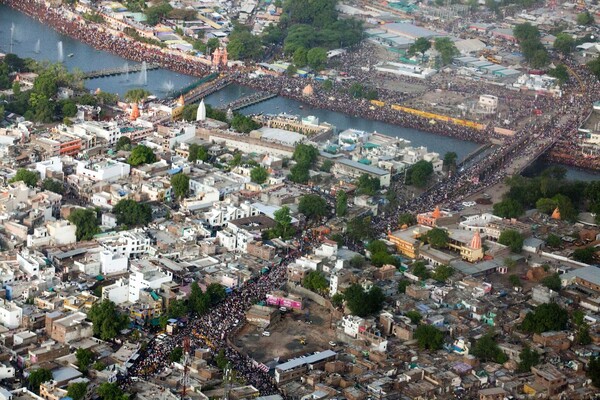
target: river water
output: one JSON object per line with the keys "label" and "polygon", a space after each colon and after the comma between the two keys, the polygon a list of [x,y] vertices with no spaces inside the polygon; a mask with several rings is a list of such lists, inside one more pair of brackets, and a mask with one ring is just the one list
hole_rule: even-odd
{"label": "river water", "polygon": [[[59,42],[62,42],[63,63],[69,69],[78,68],[83,71],[88,71],[136,64],[122,58],[103,51],[98,51],[88,45],[58,33],[51,28],[19,12],[0,4],[0,52],[8,54],[11,50],[11,28],[14,23],[14,31],[12,35],[12,52],[20,56],[53,62],[59,62]],[[479,144],[375,121],[371,121],[350,115],[314,108],[289,98],[277,97],[241,110],[244,114],[261,113],[277,114],[282,112],[303,116],[314,115],[322,121],[336,126],[338,132],[350,128],[368,131],[373,131],[410,140],[413,146],[423,146],[442,155],[449,151],[455,151],[460,160],[477,148]],[[86,87],[91,90],[97,89],[122,95],[131,88],[142,87],[160,97],[168,96],[170,92],[183,88],[195,81],[194,77],[184,75],[163,69],[147,71],[147,82],[142,82],[139,73],[90,80],[86,80]],[[226,88],[207,97],[206,102],[215,106],[228,103],[242,96],[252,93],[253,89],[238,85],[231,85]],[[600,175],[568,167],[568,178],[587,180],[599,179]],[[529,173],[544,169],[545,164],[537,164]],[[36,52],[39,42],[39,52]]]}

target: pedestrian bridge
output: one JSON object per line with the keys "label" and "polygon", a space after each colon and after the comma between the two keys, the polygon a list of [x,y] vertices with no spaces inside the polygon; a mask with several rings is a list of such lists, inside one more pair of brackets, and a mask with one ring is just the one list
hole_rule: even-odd
{"label": "pedestrian bridge", "polygon": [[[144,66],[141,64],[136,65],[117,67],[85,72],[82,79],[95,79],[104,77],[122,75],[132,73],[136,73],[141,72]],[[149,64],[145,66],[146,71],[157,69],[161,67],[156,64]]]}

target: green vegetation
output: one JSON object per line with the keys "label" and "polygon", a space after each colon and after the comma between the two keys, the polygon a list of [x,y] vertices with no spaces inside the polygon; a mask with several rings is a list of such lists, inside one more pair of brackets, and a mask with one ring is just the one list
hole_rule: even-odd
{"label": "green vegetation", "polygon": [[169,360],[172,362],[179,362],[183,356],[183,350],[182,348],[178,346],[173,349],[169,355]]}
{"label": "green vegetation", "polygon": [[521,352],[519,356],[520,361],[517,368],[517,372],[521,373],[530,372],[531,368],[539,363],[540,359],[539,355],[536,351],[531,349],[527,345]]}
{"label": "green vegetation", "polygon": [[348,208],[348,198],[347,194],[343,190],[339,190],[336,194],[336,205],[335,209],[337,217],[342,217],[346,215]]}
{"label": "green vegetation", "polygon": [[558,51],[566,55],[571,53],[575,47],[575,40],[571,34],[565,33],[560,33],[556,35],[556,38],[553,44],[553,48]]}
{"label": "green vegetation", "polygon": [[600,389],[600,356],[598,356],[590,359],[590,360],[586,374],[587,377],[591,379],[593,387],[594,386]]}
{"label": "green vegetation", "polygon": [[179,173],[172,176],[170,180],[174,195],[176,199],[182,199],[188,196],[189,190],[189,182],[190,180],[188,176],[182,173]]}
{"label": "green vegetation", "polygon": [[412,324],[419,324],[422,318],[422,316],[418,311],[414,310],[409,310],[411,311],[406,312],[405,316],[409,318],[410,319]]}
{"label": "green vegetation", "polygon": [[293,158],[296,163],[290,170],[290,173],[287,178],[296,183],[306,183],[310,180],[309,171],[314,165],[317,160],[319,153],[315,146],[303,144],[302,143],[297,145],[294,151]]}
{"label": "green vegetation", "polygon": [[263,184],[268,179],[269,175],[267,169],[261,166],[257,166],[251,170],[250,175],[252,182],[254,182],[258,184]]}
{"label": "green vegetation", "polygon": [[537,27],[533,26],[528,22],[517,25],[513,28],[513,33],[519,44],[524,57],[529,64],[534,68],[541,68],[546,66],[550,60],[547,52],[540,40],[541,35]]}
{"label": "green vegetation", "polygon": [[457,166],[457,161],[458,155],[454,152],[448,152],[444,154],[443,164],[444,168],[448,171],[452,171],[456,170]]}
{"label": "green vegetation", "polygon": [[327,215],[328,213],[328,206],[326,200],[322,197],[318,195],[312,194],[307,194],[300,198],[298,207],[298,211],[303,214],[309,219],[317,220]]}
{"label": "green vegetation", "polygon": [[339,308],[343,306],[344,299],[344,295],[341,293],[339,292],[337,293],[331,297],[331,302],[334,307]]}
{"label": "green vegetation", "polygon": [[429,279],[430,275],[429,270],[428,270],[424,261],[415,261],[411,266],[411,270],[412,274],[418,277],[422,280],[424,280]]}
{"label": "green vegetation", "polygon": [[100,24],[104,22],[104,18],[103,17],[100,13],[96,12],[91,12],[93,13],[83,13],[82,16],[84,20],[94,23],[98,23]]}
{"label": "green vegetation", "polygon": [[95,210],[91,209],[74,209],[70,214],[68,218],[69,221],[76,226],[76,239],[79,241],[84,240],[91,240],[96,234],[100,232],[97,215]]}
{"label": "green vegetation", "polygon": [[117,224],[129,227],[138,226],[145,226],[151,221],[152,217],[151,209],[149,205],[143,203],[139,203],[130,199],[125,199],[120,201],[114,206],[112,211],[117,218]]}
{"label": "green vegetation", "polygon": [[371,287],[370,291],[365,291],[360,284],[353,284],[344,291],[344,296],[346,303],[352,314],[361,317],[365,317],[380,311],[385,300],[385,296],[380,288],[376,286]]}
{"label": "green vegetation", "polygon": [[153,26],[159,23],[161,19],[165,18],[174,8],[165,0],[163,0],[161,3],[147,8],[145,12],[146,18],[147,18],[146,23]]}
{"label": "green vegetation", "polygon": [[132,143],[130,138],[126,136],[121,136],[118,140],[116,146],[116,150],[119,151],[123,150],[124,151],[130,151],[132,146]]}
{"label": "green vegetation", "polygon": [[572,257],[574,260],[588,264],[590,264],[594,262],[595,255],[597,250],[593,247],[586,247],[584,248],[580,248],[573,251]]}
{"label": "green vegetation", "polygon": [[563,330],[566,328],[568,320],[568,313],[558,305],[555,303],[550,303],[546,304],[542,304],[533,311],[527,314],[521,325],[521,329],[525,332],[530,333],[538,333],[538,334],[549,331],[558,331]]}
{"label": "green vegetation", "polygon": [[91,308],[88,314],[88,318],[93,322],[93,331],[94,335],[102,340],[111,340],[115,338],[121,330],[125,329],[129,324],[129,317],[125,314],[119,313],[115,304],[111,301],[106,299],[101,302],[95,303]]}
{"label": "green vegetation", "polygon": [[404,293],[406,292],[406,288],[412,284],[412,282],[406,279],[403,279],[399,281],[398,286],[398,293]]}
{"label": "green vegetation", "polygon": [[508,199],[495,204],[494,203],[493,210],[493,214],[500,217],[505,218],[516,218],[520,216],[524,213],[523,207],[518,202],[514,200]]}
{"label": "green vegetation", "polygon": [[302,282],[302,286],[314,292],[322,294],[327,291],[329,286],[327,281],[324,275],[319,271],[310,271],[304,278]]}
{"label": "green vegetation", "polygon": [[425,53],[431,48],[431,43],[428,39],[424,37],[420,37],[409,47],[408,54],[412,56],[417,54],[418,53],[422,54],[421,55],[421,61],[423,61]]}
{"label": "green vegetation", "polygon": [[451,63],[454,57],[458,56],[460,54],[458,50],[450,38],[446,37],[442,37],[437,39],[436,37],[434,46],[435,50],[439,53],[441,65],[445,66]]}
{"label": "green vegetation", "polygon": [[522,235],[517,231],[508,229],[510,230],[503,231],[499,236],[498,243],[509,247],[512,252],[517,253],[521,252],[524,240]]}
{"label": "green vegetation", "polygon": [[592,13],[591,14],[589,10],[587,10],[583,12],[579,14],[578,14],[576,19],[578,25],[592,25],[595,23],[595,19]]}
{"label": "green vegetation", "polygon": [[355,98],[363,98],[367,100],[374,100],[378,98],[378,93],[376,89],[366,87],[360,83],[356,82],[349,87],[348,92],[351,95]]}
{"label": "green vegetation", "polygon": [[209,159],[208,149],[204,146],[199,145],[194,143],[189,146],[189,150],[188,161],[193,162],[197,161],[198,160],[205,162]]}
{"label": "green vegetation", "polygon": [[453,275],[454,271],[452,267],[444,265],[440,265],[435,268],[435,269],[431,276],[436,281],[441,283],[445,282]]}
{"label": "green vegetation", "polygon": [[557,248],[561,246],[562,242],[562,240],[560,236],[553,234],[549,234],[547,238],[546,239],[546,245],[553,248]]}
{"label": "green vegetation", "polygon": [[50,370],[43,368],[39,368],[32,371],[31,372],[28,378],[28,386],[34,393],[38,394],[40,385],[45,382],[52,380],[52,374]]}
{"label": "green vegetation", "polygon": [[512,287],[520,287],[523,285],[519,276],[514,274],[511,274],[509,277],[509,283],[510,283]]}
{"label": "green vegetation", "polygon": [[138,103],[144,100],[149,96],[152,94],[148,91],[144,89],[140,88],[135,88],[129,90],[125,93],[124,98],[127,102],[132,103]]}
{"label": "green vegetation", "polygon": [[544,278],[541,282],[543,285],[552,290],[558,292],[561,288],[561,281],[560,277],[558,273],[554,273],[554,274],[548,276]]}
{"label": "green vegetation", "polygon": [[398,221],[398,225],[401,226],[405,225],[409,226],[413,225],[417,222],[415,216],[412,214],[408,213],[404,213],[399,216]]}
{"label": "green vegetation", "polygon": [[438,350],[442,348],[444,339],[444,334],[439,330],[432,325],[422,324],[416,329],[414,333],[414,337],[417,341],[419,348],[429,350]]}
{"label": "green vegetation", "polygon": [[100,396],[101,400],[129,400],[129,395],[122,391],[116,383],[112,383],[104,382],[99,385],[96,391],[97,395]]}
{"label": "green vegetation", "polygon": [[407,185],[413,185],[417,187],[422,188],[428,184],[429,180],[433,173],[433,167],[432,163],[424,160],[421,160],[409,167],[407,174]]}
{"label": "green vegetation", "polygon": [[374,266],[379,267],[389,264],[391,265],[395,265],[399,263],[396,257],[395,257],[389,253],[387,246],[383,241],[379,240],[374,240],[369,243],[367,247],[370,253],[371,262]]}
{"label": "green vegetation", "polygon": [[262,47],[261,40],[259,37],[252,34],[249,27],[239,24],[235,24],[233,30],[229,36],[229,42],[227,46],[228,53],[231,58],[237,60],[256,60],[262,55]]}
{"label": "green vegetation", "polygon": [[144,145],[137,145],[132,151],[127,161],[131,166],[137,166],[143,164],[156,162],[157,158],[153,151],[148,147]]}
{"label": "green vegetation", "polygon": [[354,268],[360,269],[364,267],[366,265],[366,261],[364,257],[358,254],[354,256],[350,260],[349,262],[351,267]]}
{"label": "green vegetation", "polygon": [[483,362],[494,361],[492,362],[502,363],[506,362],[508,358],[504,352],[500,349],[492,333],[488,332],[478,340],[473,347],[471,353],[478,358]]}
{"label": "green vegetation", "polygon": [[287,206],[283,206],[278,210],[274,212],[274,219],[277,225],[268,233],[272,237],[279,237],[283,239],[283,240],[287,240],[293,237],[295,233],[295,229],[292,223],[292,218],[290,214],[290,210]]}
{"label": "green vegetation", "polygon": [[87,388],[88,384],[87,382],[77,382],[75,383],[69,384],[67,388],[67,396],[72,398],[74,400],[82,400],[87,392]]}
{"label": "green vegetation", "polygon": [[244,133],[248,133],[259,128],[260,128],[260,124],[255,121],[250,117],[244,115],[240,113],[235,113],[231,122],[231,127],[236,131]]}
{"label": "green vegetation", "polygon": [[362,194],[366,195],[371,196],[375,195],[380,189],[380,182],[378,178],[370,176],[366,174],[362,174],[356,183],[357,187],[357,194]]}
{"label": "green vegetation", "polygon": [[219,284],[214,283],[209,285],[206,289],[206,292],[203,292],[196,282],[193,282],[191,286],[191,292],[188,301],[188,309],[192,312],[198,315],[202,315],[208,311],[210,307],[222,301],[226,296],[225,287]]}
{"label": "green vegetation", "polygon": [[142,35],[138,33],[136,29],[128,27],[126,27],[123,31],[126,35],[130,37],[136,41],[147,44],[157,46],[162,48],[166,48],[166,43],[159,41],[161,40],[151,38],[146,36],[142,36]]}
{"label": "green vegetation", "polygon": [[356,241],[367,240],[372,238],[376,235],[371,224],[371,216],[365,216],[363,217],[358,217],[354,218],[347,223],[346,230],[346,236],[351,240]]}
{"label": "green vegetation", "polygon": [[28,187],[35,187],[39,179],[39,175],[37,171],[34,171],[23,168],[19,168],[14,177],[10,179],[10,183],[21,181],[25,183]]}
{"label": "green vegetation", "polygon": [[427,232],[425,235],[425,239],[432,247],[437,248],[442,248],[446,247],[449,239],[449,235],[447,231],[443,229],[435,227]]}
{"label": "green vegetation", "polygon": [[80,372],[86,374],[90,366],[94,362],[95,354],[91,350],[84,348],[78,348],[75,353],[77,361],[77,366]]}
{"label": "green vegetation", "polygon": [[588,67],[595,76],[599,79],[600,79],[600,56],[599,54],[596,58],[589,62],[587,64]]}

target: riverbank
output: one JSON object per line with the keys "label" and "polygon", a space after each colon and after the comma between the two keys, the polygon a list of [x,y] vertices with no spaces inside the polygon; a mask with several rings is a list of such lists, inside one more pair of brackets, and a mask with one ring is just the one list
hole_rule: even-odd
{"label": "riverbank", "polygon": [[210,67],[196,58],[183,54],[176,54],[172,51],[166,50],[157,46],[141,43],[119,32],[112,33],[108,27],[83,20],[80,16],[61,6],[56,8],[48,7],[36,0],[0,0],[0,2],[41,22],[51,27],[58,32],[89,45],[97,50],[105,51],[136,62],[145,62],[159,65],[163,68],[183,74],[199,77],[204,76],[210,72]]}
{"label": "riverbank", "polygon": [[600,172],[600,157],[596,156],[586,156],[582,154],[580,149],[573,149],[573,151],[567,151],[567,149],[556,147],[549,150],[546,155],[546,159],[552,162],[595,172]]}
{"label": "riverbank", "polygon": [[[490,133],[486,130],[482,131],[441,121],[434,121],[415,115],[400,111],[394,110],[389,107],[377,107],[367,100],[363,99],[357,99],[346,93],[339,91],[326,91],[321,88],[320,83],[301,78],[277,77],[266,75],[256,78],[250,78],[241,74],[236,74],[231,77],[235,83],[258,90],[276,93],[280,96],[292,99],[306,104],[312,107],[325,109],[371,120],[392,124],[397,126],[415,129],[443,136],[451,137],[481,144],[488,142]],[[304,88],[310,84],[312,88],[312,93],[308,95],[304,93]]]}

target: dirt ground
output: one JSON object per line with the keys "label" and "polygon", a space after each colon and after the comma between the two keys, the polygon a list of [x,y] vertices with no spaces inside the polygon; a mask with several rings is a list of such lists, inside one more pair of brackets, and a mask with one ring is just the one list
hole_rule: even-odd
{"label": "dirt ground", "polygon": [[[330,329],[330,315],[327,309],[310,301],[303,311],[289,311],[283,315],[281,320],[265,329],[271,333],[269,337],[261,335],[263,330],[253,325],[246,324],[234,341],[235,345],[244,350],[253,358],[259,362],[267,363],[278,357],[282,360],[296,356],[323,350],[330,348],[329,341],[335,341],[335,332]],[[299,338],[306,338],[306,345],[301,345]],[[313,323],[306,323],[307,319]]]}

